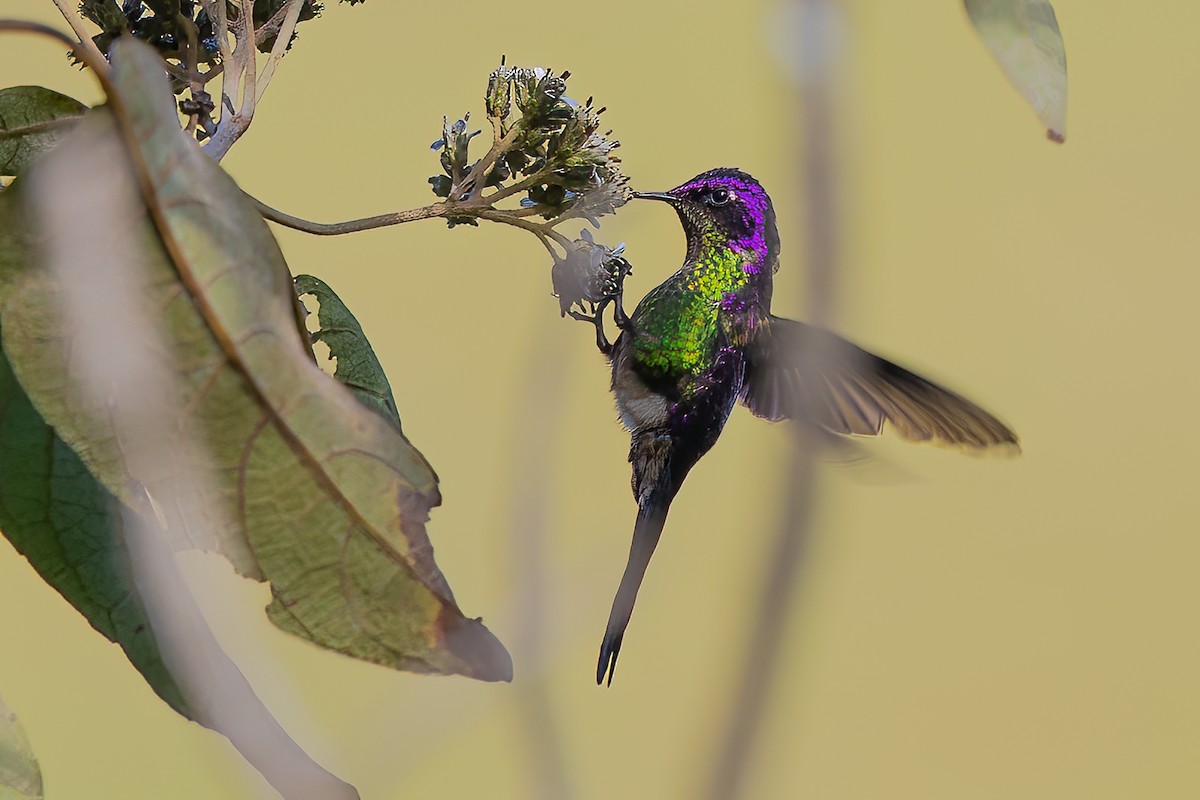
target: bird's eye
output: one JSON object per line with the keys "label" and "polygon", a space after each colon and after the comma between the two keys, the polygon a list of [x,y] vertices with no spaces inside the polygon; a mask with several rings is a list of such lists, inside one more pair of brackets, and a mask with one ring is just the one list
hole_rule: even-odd
{"label": "bird's eye", "polygon": [[723,206],[729,203],[732,198],[731,192],[723,188],[715,188],[709,195],[709,204],[713,206]]}

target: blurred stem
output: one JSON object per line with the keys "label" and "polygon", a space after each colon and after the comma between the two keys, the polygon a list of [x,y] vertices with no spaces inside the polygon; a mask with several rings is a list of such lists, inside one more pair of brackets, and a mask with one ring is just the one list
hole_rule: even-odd
{"label": "blurred stem", "polygon": [[[734,695],[708,789],[709,800],[732,800],[744,796],[747,773],[763,725],[769,694],[776,681],[785,634],[791,629],[796,595],[811,535],[819,467],[820,440],[805,424],[794,424],[797,442],[791,456],[780,525],[763,570],[762,593],[738,686]],[[802,111],[802,187],[806,206],[805,237],[809,275],[809,321],[817,326],[828,327],[838,260],[837,198],[832,178],[836,157],[833,127],[834,87],[840,14],[837,0],[793,0],[796,50],[804,55],[803,69],[798,76],[800,86],[799,107]],[[825,372],[822,363],[834,356],[814,346],[786,356],[797,360],[802,381],[817,382]]]}
{"label": "blurred stem", "polygon": [[554,710],[548,674],[548,618],[555,607],[545,591],[551,575],[548,559],[551,541],[550,509],[555,498],[550,494],[561,466],[551,456],[564,430],[564,418],[567,405],[567,381],[560,379],[567,366],[567,337],[554,335],[553,326],[558,321],[546,315],[537,315],[539,321],[528,342],[522,380],[517,383],[517,407],[521,415],[510,428],[510,452],[522,455],[512,471],[510,494],[513,504],[510,532],[513,577],[517,587],[517,627],[513,635],[522,654],[523,678],[513,686],[519,691],[518,707],[523,734],[518,738],[527,755],[536,788],[530,795],[537,800],[569,800],[575,796],[563,744],[563,731]]}

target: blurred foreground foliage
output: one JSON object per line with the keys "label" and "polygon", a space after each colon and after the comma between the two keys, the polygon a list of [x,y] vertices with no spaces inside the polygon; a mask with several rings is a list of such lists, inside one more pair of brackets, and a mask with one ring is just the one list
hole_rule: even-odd
{"label": "blurred foreground foliage", "polygon": [[[332,649],[396,668],[505,680],[512,674],[508,656],[486,629],[461,615],[433,557],[424,529],[428,509],[440,502],[435,474],[399,430],[399,420],[385,420],[316,366],[306,332],[297,323],[295,290],[277,245],[253,206],[218,166],[181,136],[155,52],[133,39],[124,39],[112,48],[114,96],[109,107],[89,112],[48,160],[64,151],[127,154],[129,172],[140,180],[142,214],[133,259],[145,274],[136,277],[143,304],[156,310],[179,389],[172,402],[181,436],[202,447],[208,462],[193,469],[197,476],[142,474],[126,455],[133,433],[110,421],[102,402],[71,381],[70,354],[76,339],[103,337],[103,330],[83,330],[62,315],[61,288],[34,239],[39,223],[24,197],[35,190],[55,192],[58,187],[37,185],[42,172],[36,167],[0,196],[0,308],[4,349],[19,383],[9,382],[9,392],[27,392],[34,406],[91,471],[74,475],[85,484],[91,474],[120,501],[137,508],[142,491],[159,504],[177,490],[169,482],[194,479],[213,528],[221,533],[216,545],[243,575],[270,580],[274,596],[268,615],[281,627]],[[95,235],[98,247],[113,246],[111,231],[88,229],[89,219],[76,219],[84,236]],[[358,325],[342,306],[342,320],[325,315],[327,328]],[[5,473],[7,486],[31,460],[17,460]],[[197,527],[196,519],[173,519],[166,511],[167,527]],[[45,518],[53,518],[53,493],[27,492],[46,501]],[[386,387],[377,360],[363,367]],[[370,351],[364,337],[346,346]],[[108,536],[119,546],[120,532],[112,529]]]}
{"label": "blurred foreground foliage", "polygon": [[44,797],[41,772],[22,725],[14,713],[0,699],[0,800],[40,800]]}
{"label": "blurred foreground foliage", "polygon": [[1048,138],[1059,143],[1065,141],[1067,104],[1067,65],[1065,48],[1054,9],[1049,0],[963,0],[968,16],[987,48],[1013,85],[1022,95],[1046,128]]}

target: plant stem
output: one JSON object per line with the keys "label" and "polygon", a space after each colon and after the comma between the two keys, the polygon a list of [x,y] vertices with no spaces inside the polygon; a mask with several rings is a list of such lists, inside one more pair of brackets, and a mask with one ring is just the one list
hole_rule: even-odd
{"label": "plant stem", "polygon": [[[273,45],[272,50],[258,82],[256,93],[256,102],[261,99],[272,78],[278,63],[283,57],[290,43],[303,6],[304,0],[290,0],[287,9],[287,14]],[[255,52],[252,47],[251,53]],[[257,32],[255,35],[257,43]]]}
{"label": "plant stem", "polygon": [[[497,209],[508,215],[515,217],[526,217],[538,215],[545,211],[545,206],[540,205],[524,207],[513,209]],[[546,223],[547,227],[552,227],[562,220],[554,220]]]}
{"label": "plant stem", "polygon": [[79,42],[94,58],[95,62],[107,64],[107,60],[92,40],[83,19],[76,10],[76,4],[68,0],[52,0],[72,30],[79,38]]}
{"label": "plant stem", "polygon": [[338,235],[391,226],[408,222],[451,215],[455,213],[455,204],[445,203],[438,203],[423,207],[336,223],[318,223],[303,219],[277,210],[256,199],[251,198],[264,218],[282,225],[311,234],[324,236]]}
{"label": "plant stem", "polygon": [[[195,101],[198,93],[204,91],[204,84],[199,69],[199,32],[193,20],[188,16],[181,13],[176,15],[176,21],[184,31],[186,35],[183,52],[183,67],[191,98]],[[194,131],[201,121],[201,113],[195,113],[190,115],[185,131],[189,136],[194,135]]]}
{"label": "plant stem", "polygon": [[257,79],[256,49],[254,44],[253,21],[253,0],[241,0],[241,9],[239,30],[237,34],[238,42],[237,50],[241,50],[244,61],[244,70],[242,101],[235,119],[243,117],[245,121],[241,128],[243,132],[249,125],[254,113],[258,97],[256,89]]}
{"label": "plant stem", "polygon": [[532,175],[528,176],[517,183],[503,189],[499,190],[487,198],[489,203],[494,204],[513,195],[526,190],[544,181],[546,177],[550,174],[550,170],[542,170]]}
{"label": "plant stem", "polygon": [[505,212],[489,208],[473,212],[473,216],[531,231],[541,236],[551,238],[567,252],[574,246],[571,240],[546,225],[528,221],[524,219],[511,216]]}
{"label": "plant stem", "polygon": [[503,137],[496,141],[488,152],[471,170],[463,181],[464,186],[475,182],[471,194],[471,199],[477,199],[483,190],[486,173],[494,164],[502,154],[508,150],[519,136],[524,126],[518,121]]}
{"label": "plant stem", "polygon": [[289,11],[289,6],[281,6],[264,24],[255,31],[255,47],[259,46],[269,38],[278,34]]}
{"label": "plant stem", "polygon": [[555,259],[560,257],[549,244],[550,240],[562,247],[565,255],[574,246],[570,239],[554,230],[547,224],[534,222],[524,219],[515,212],[494,209],[487,204],[478,201],[455,202],[445,201],[427,206],[336,223],[318,223],[285,213],[251,197],[262,216],[266,219],[296,230],[323,236],[340,235],[391,226],[424,219],[454,217],[472,217],[515,227],[535,233]]}

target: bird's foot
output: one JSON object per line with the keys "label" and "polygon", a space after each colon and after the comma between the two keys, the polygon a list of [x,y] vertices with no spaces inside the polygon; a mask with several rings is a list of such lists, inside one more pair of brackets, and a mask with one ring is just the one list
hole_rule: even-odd
{"label": "bird's foot", "polygon": [[606,263],[609,273],[603,280],[601,293],[594,299],[590,296],[576,302],[564,312],[574,319],[590,323],[595,326],[597,347],[605,356],[611,356],[614,346],[608,339],[604,330],[603,315],[606,308],[612,303],[614,321],[620,331],[631,329],[631,322],[623,307],[624,279],[633,272],[631,266],[623,257],[617,256]]}
{"label": "bird's foot", "polygon": [[577,320],[591,323],[596,327],[596,344],[601,353],[607,356],[611,354],[614,346],[608,340],[604,330],[602,315],[603,309],[607,301],[601,301],[601,303],[593,306],[593,312],[589,314],[582,311],[578,311],[573,308],[568,310],[567,314]]}
{"label": "bird's foot", "polygon": [[613,314],[615,323],[620,330],[628,330],[630,326],[630,320],[623,307],[623,300],[624,282],[627,277],[632,274],[632,265],[622,257],[617,257],[615,261],[615,267],[608,285],[608,290],[604,298],[604,302],[612,302],[614,309]]}

